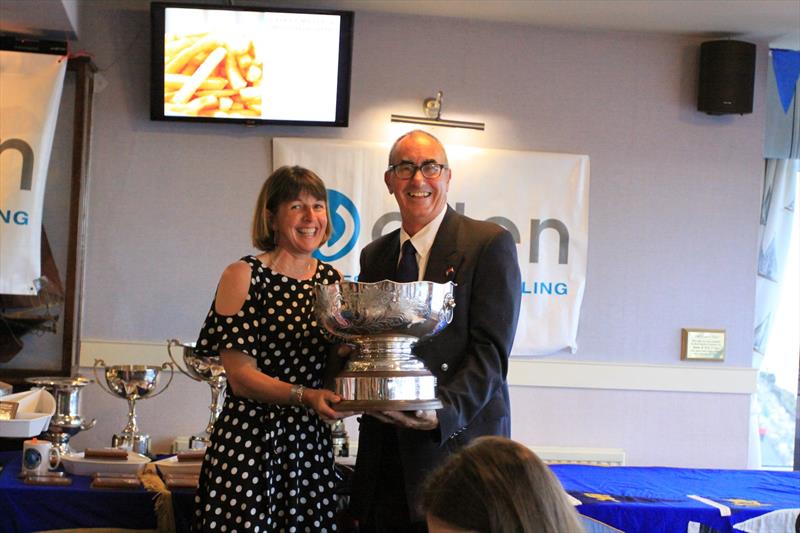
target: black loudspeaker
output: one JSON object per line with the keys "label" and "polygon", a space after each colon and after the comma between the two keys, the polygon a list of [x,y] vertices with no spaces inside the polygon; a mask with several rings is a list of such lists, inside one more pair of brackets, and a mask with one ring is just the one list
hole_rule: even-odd
{"label": "black loudspeaker", "polygon": [[697,109],[711,115],[744,114],[752,112],[756,49],[756,45],[747,42],[731,40],[702,42],[700,53],[699,86]]}

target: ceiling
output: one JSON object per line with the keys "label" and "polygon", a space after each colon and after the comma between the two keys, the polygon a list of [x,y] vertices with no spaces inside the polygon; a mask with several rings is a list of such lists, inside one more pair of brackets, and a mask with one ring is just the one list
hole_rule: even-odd
{"label": "ceiling", "polygon": [[[422,15],[513,23],[542,27],[585,30],[675,33],[714,37],[729,37],[767,42],[775,47],[800,49],[800,1],[796,0],[282,0],[193,0],[204,4],[244,6],[314,7],[394,14]],[[74,40],[79,34],[78,15],[81,9],[94,9],[100,0],[1,0],[0,5],[0,31],[36,35],[52,38]],[[149,7],[149,0],[113,0],[117,5],[144,10]],[[115,4],[105,3],[104,7]]]}
{"label": "ceiling", "polygon": [[[751,38],[770,42],[779,38],[793,38],[800,49],[800,0],[484,0],[295,0],[292,5],[326,6],[332,8],[359,11],[451,17],[513,23],[544,27],[585,30],[648,32],[691,34],[713,37]],[[253,0],[235,0],[234,5],[246,5]]]}

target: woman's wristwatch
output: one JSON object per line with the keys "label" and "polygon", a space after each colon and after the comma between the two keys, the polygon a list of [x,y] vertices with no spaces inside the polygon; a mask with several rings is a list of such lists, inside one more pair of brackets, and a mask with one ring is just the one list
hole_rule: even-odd
{"label": "woman's wristwatch", "polygon": [[290,389],[289,402],[292,405],[303,406],[303,397],[305,389],[305,385],[292,385]]}

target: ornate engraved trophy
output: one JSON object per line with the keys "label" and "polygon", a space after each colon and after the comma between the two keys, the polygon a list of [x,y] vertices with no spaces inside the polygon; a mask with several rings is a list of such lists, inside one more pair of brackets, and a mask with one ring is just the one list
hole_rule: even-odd
{"label": "ornate engraved trophy", "polygon": [[[208,423],[204,431],[190,437],[189,448],[204,448],[210,444],[210,437],[214,425],[221,411],[226,385],[226,379],[225,370],[219,355],[203,355],[195,350],[195,343],[184,343],[176,339],[169,339],[167,345],[169,356],[177,368],[184,374],[196,381],[208,383],[211,389],[211,396],[212,400],[209,409],[211,413]],[[185,370],[181,366],[171,352],[172,346],[181,347]]]}
{"label": "ornate engraved trophy", "polygon": [[[166,362],[161,366],[127,365],[106,366],[102,359],[96,359],[93,370],[98,383],[102,389],[113,396],[123,398],[128,401],[128,422],[120,434],[112,435],[112,446],[127,449],[145,455],[149,455],[150,449],[150,436],[140,433],[136,421],[135,402],[139,399],[152,398],[164,392],[171,382],[174,375],[174,369],[172,363]],[[152,393],[157,388],[160,371],[170,368],[170,377],[168,382],[158,393]],[[103,367],[107,389],[103,387],[97,373],[98,366]]]}
{"label": "ornate engraved trophy", "polygon": [[50,421],[48,428],[41,434],[40,438],[50,441],[53,445],[63,455],[73,452],[68,440],[77,433],[94,427],[96,420],[86,421],[81,414],[81,400],[80,393],[92,380],[82,377],[33,377],[25,379],[27,382],[44,388],[53,395],[56,402],[56,410]]}
{"label": "ornate engraved trophy", "polygon": [[412,349],[419,340],[439,333],[452,319],[455,302],[453,296],[454,283],[450,282],[441,284],[425,281],[401,283],[386,280],[375,283],[343,282],[315,287],[315,311],[319,323],[329,332],[343,341],[358,345],[359,351],[351,356],[344,369],[335,379],[335,390],[344,399],[334,408],[343,411],[438,409],[443,405],[436,397],[436,379],[420,360],[412,354]]}

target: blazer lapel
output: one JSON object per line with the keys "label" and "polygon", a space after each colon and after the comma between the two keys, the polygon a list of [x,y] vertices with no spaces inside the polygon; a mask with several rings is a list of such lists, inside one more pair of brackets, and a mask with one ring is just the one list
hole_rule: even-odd
{"label": "blazer lapel", "polygon": [[424,280],[439,283],[443,283],[454,280],[464,254],[459,251],[457,240],[460,216],[449,205],[433,243],[427,265]]}

